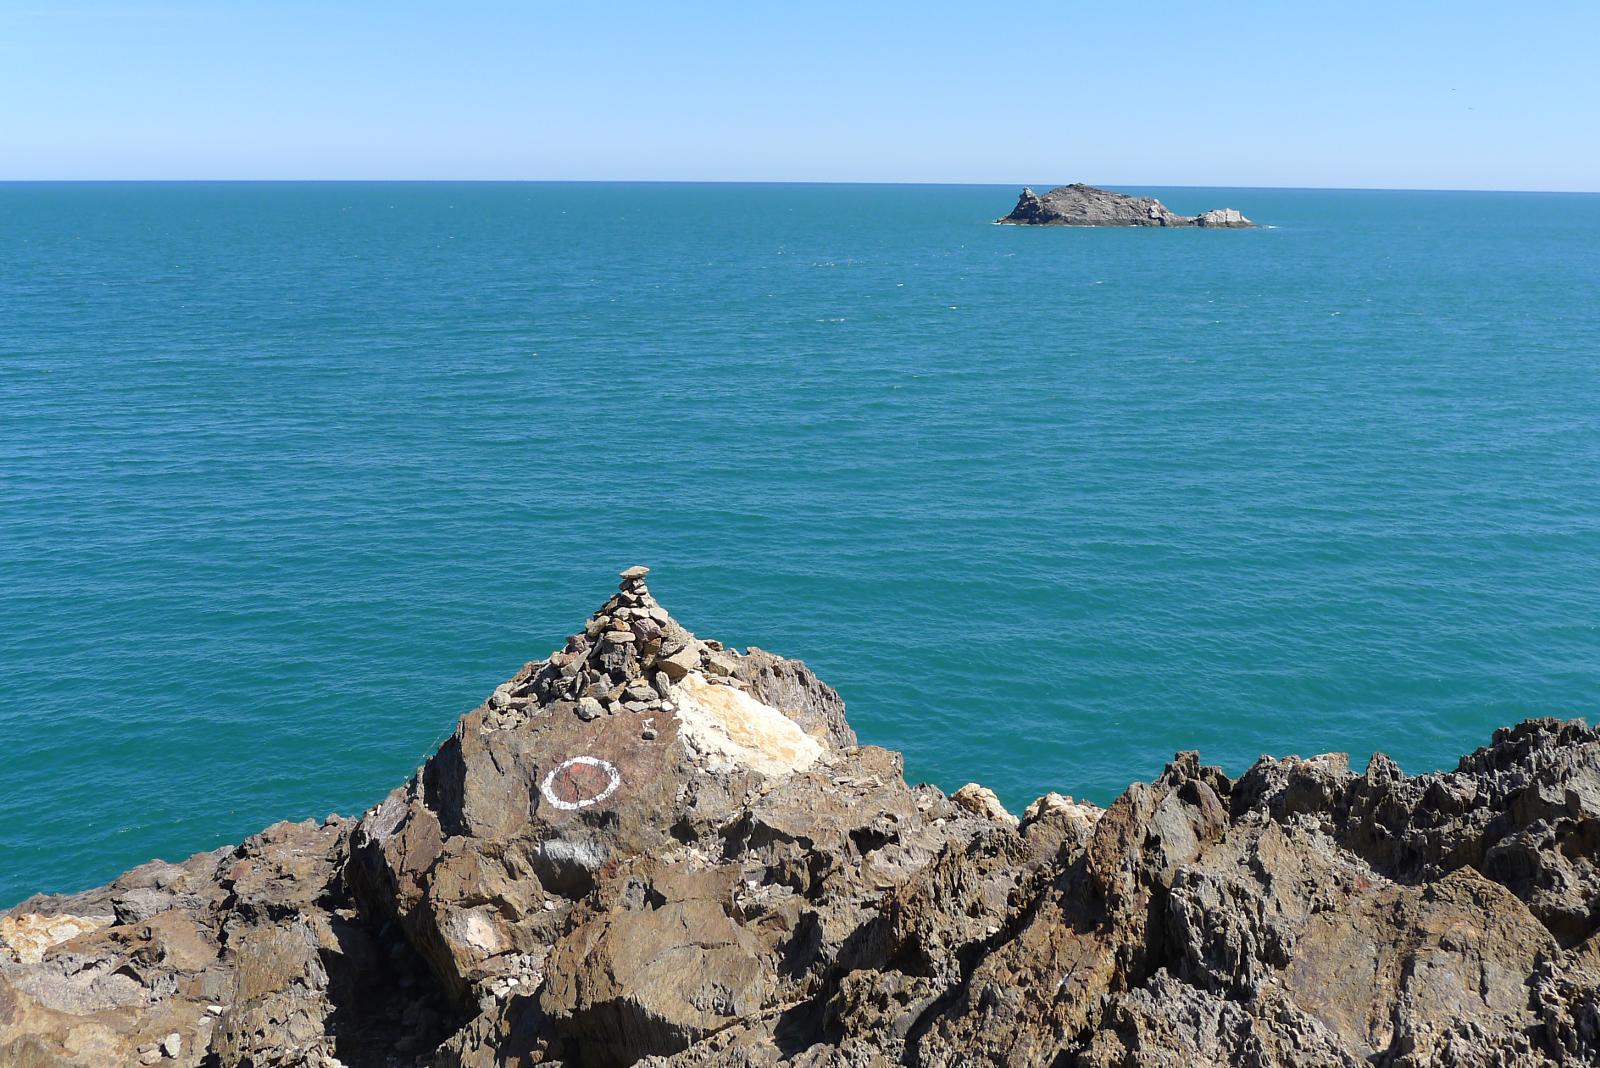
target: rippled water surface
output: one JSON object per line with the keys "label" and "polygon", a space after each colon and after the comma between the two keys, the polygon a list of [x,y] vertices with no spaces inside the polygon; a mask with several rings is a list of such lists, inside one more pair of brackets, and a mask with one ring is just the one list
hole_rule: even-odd
{"label": "rippled water surface", "polygon": [[175,184],[0,185],[0,901],[99,882],[153,855],[176,859],[286,819],[362,810],[399,782],[494,684],[574,630],[629,563],[650,563],[655,593],[697,632],[803,657],[844,694],[863,740],[904,750],[912,779],[990,783],[1012,807],[1049,788],[1104,801],[1188,747],[1238,773],[1260,752],[1388,751],[1410,772],[1448,765],[1500,725],[1533,714],[1594,714],[1600,669],[1600,196],[1152,189],[1179,212],[1232,205],[1276,228],[1242,232],[1021,229],[989,225],[1014,202],[1015,187]]}

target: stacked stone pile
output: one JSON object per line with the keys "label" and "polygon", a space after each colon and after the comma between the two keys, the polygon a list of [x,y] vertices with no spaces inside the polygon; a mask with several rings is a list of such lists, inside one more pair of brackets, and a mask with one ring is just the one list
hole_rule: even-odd
{"label": "stacked stone pile", "polygon": [[741,688],[744,684],[736,677],[740,656],[715,640],[700,640],[675,621],[653,597],[645,582],[649,567],[634,566],[620,572],[620,589],[588,619],[582,631],[567,637],[564,648],[543,661],[532,661],[491,696],[489,727],[508,730],[520,725],[535,708],[567,706],[585,722],[620,713],[674,712],[669,694],[672,685],[696,670],[712,682]]}

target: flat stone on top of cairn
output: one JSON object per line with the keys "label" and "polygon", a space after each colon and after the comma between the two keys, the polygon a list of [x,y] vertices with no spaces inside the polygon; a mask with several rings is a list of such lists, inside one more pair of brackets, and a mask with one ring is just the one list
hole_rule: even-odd
{"label": "flat stone on top of cairn", "polygon": [[625,582],[636,582],[641,580],[651,571],[648,567],[641,565],[635,565],[624,570],[619,573],[619,577]]}

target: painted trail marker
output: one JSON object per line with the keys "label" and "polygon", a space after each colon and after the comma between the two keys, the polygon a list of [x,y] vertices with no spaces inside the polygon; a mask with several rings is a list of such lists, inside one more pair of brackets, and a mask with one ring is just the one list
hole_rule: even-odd
{"label": "painted trail marker", "polygon": [[577,756],[564,761],[545,776],[540,785],[540,792],[547,801],[558,809],[575,810],[597,805],[611,795],[621,783],[620,773],[614,765],[600,758],[589,756]]}

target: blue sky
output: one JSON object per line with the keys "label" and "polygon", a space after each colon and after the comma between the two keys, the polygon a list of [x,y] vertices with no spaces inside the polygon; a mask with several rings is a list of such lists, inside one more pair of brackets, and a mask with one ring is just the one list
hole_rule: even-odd
{"label": "blue sky", "polygon": [[1003,5],[919,3],[450,3],[88,3],[0,0],[0,178],[432,178],[817,180],[1377,187],[1600,190],[1600,3],[1266,2]]}

